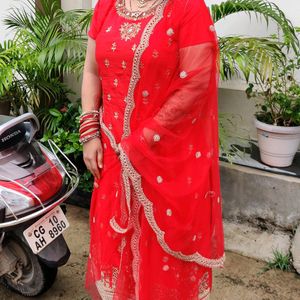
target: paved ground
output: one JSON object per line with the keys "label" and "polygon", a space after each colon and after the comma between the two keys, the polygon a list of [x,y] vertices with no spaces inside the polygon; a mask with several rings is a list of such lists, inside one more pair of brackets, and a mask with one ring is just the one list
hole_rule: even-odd
{"label": "paved ground", "polygon": [[[300,300],[300,276],[291,272],[282,272],[277,270],[273,270],[262,273],[262,269],[265,265],[264,263],[229,252],[226,255],[225,269],[214,269],[214,283],[212,296],[210,300]],[[65,300],[86,300],[90,299],[85,292],[83,287],[84,283],[85,264],[88,253],[88,210],[68,205],[68,216],[71,226],[65,235],[67,241],[72,251],[72,255],[67,265],[60,269],[57,280],[51,290],[41,297],[34,299],[49,300],[54,300],[58,299]],[[22,300],[27,299],[13,294],[0,286],[0,300]]]}

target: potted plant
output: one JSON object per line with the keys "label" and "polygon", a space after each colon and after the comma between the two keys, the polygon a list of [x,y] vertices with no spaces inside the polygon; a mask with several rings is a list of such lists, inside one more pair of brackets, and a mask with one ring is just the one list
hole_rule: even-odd
{"label": "potted plant", "polygon": [[10,97],[13,113],[17,115],[30,110],[39,115],[40,112],[52,107],[59,103],[66,101],[70,90],[63,81],[63,75],[70,73],[83,61],[83,49],[85,49],[85,43],[80,40],[78,30],[72,23],[72,18],[60,8],[60,0],[55,0],[51,1],[43,0],[39,1],[38,8],[34,0],[28,0],[26,6],[16,7],[12,7],[9,11],[8,15],[3,21],[7,28],[13,31],[15,35],[12,41],[6,41],[2,48],[0,46],[0,96]]}
{"label": "potted plant", "polygon": [[[210,6],[210,10],[213,21],[217,25],[235,14],[239,14],[241,18],[255,16],[257,20],[265,20],[266,23],[262,22],[262,27],[271,22],[277,26],[281,39],[270,37],[263,37],[244,35],[236,35],[234,31],[230,34],[225,36],[218,36],[220,51],[220,76],[222,80],[226,80],[238,77],[244,79],[248,82],[252,78],[260,74],[262,79],[266,80],[270,73],[277,72],[279,67],[285,61],[285,54],[283,50],[283,44],[288,49],[292,49],[296,52],[299,47],[299,42],[296,31],[290,20],[286,17],[284,13],[275,3],[265,0],[225,0],[220,3],[214,4]],[[220,140],[220,148],[227,158],[231,156],[232,150],[232,144],[230,141],[231,122],[227,121],[224,115],[220,114],[219,118]],[[237,153],[235,148],[234,157]],[[236,132],[232,135],[236,137]],[[230,146],[228,149],[228,140]]]}
{"label": "potted plant", "polygon": [[260,102],[255,105],[259,107],[254,120],[257,130],[259,147],[261,160],[266,164],[278,167],[286,167],[291,165],[300,143],[300,85],[295,78],[295,72],[300,69],[300,58],[299,56],[294,59],[288,59],[284,65],[283,64],[278,73],[273,72],[271,76],[266,80],[262,80],[261,76],[256,76],[255,84],[250,83],[246,91],[248,97],[260,98]]}

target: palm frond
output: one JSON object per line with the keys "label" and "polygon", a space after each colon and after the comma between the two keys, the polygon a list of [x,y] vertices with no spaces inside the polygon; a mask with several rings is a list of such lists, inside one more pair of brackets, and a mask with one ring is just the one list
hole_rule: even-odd
{"label": "palm frond", "polygon": [[0,76],[0,96],[2,96],[6,94],[9,90],[11,85],[12,85],[14,78],[14,71],[17,65],[20,58],[20,50],[17,46],[15,42],[11,40],[7,40],[9,41],[4,41],[0,46],[0,71],[1,69]]}
{"label": "palm frond", "polygon": [[60,0],[50,0],[52,1],[46,0],[40,0],[40,6],[36,7],[35,5],[35,1],[30,1],[32,0],[28,1],[28,2],[31,7],[37,8],[37,13],[49,16],[51,20],[57,17],[57,15],[61,13]]}
{"label": "palm frond", "polygon": [[247,82],[251,73],[255,75],[258,73],[261,74],[262,78],[266,79],[276,70],[278,66],[283,64],[285,60],[285,57],[278,42],[263,38],[250,38],[234,36],[227,37],[223,37],[219,38],[220,54],[220,71],[222,79],[229,79],[234,75],[238,75],[241,71]]}
{"label": "palm frond", "polygon": [[90,25],[91,19],[92,19],[93,11],[92,9],[73,9],[75,10],[66,11],[62,20],[64,24],[71,24],[72,26],[77,23],[77,27],[78,25],[81,32],[86,32]]}
{"label": "palm frond", "polygon": [[[11,9],[10,13],[4,21],[7,26],[15,31],[16,35],[16,40],[23,42],[31,47],[31,51],[34,52],[41,69],[49,69],[53,74],[53,69],[56,75],[60,76],[64,73],[74,72],[82,68],[77,66],[81,65],[85,55],[87,40],[86,31],[92,16],[92,10],[76,10],[65,12],[60,8],[57,1],[50,1],[45,0],[41,1],[41,7],[36,11],[35,0],[29,0],[27,4],[27,8]],[[74,70],[71,69],[74,65]]]}
{"label": "palm frond", "polygon": [[271,20],[276,23],[283,34],[284,44],[288,47],[292,47],[297,54],[299,50],[299,41],[296,34],[295,30],[291,22],[287,18],[282,10],[275,4],[271,2],[264,0],[228,0],[219,4],[215,4],[211,6],[211,14],[215,23],[222,19],[232,14],[240,12],[244,12],[251,16],[250,13],[254,13],[258,17],[262,17],[267,23]]}

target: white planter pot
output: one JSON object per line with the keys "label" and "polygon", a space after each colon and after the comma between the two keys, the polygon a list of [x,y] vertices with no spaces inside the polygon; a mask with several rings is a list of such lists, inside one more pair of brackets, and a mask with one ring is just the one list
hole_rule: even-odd
{"label": "white planter pot", "polygon": [[271,125],[258,121],[255,117],[254,122],[257,129],[258,139],[258,143],[260,151],[260,156],[262,161],[266,164],[271,166],[282,167],[286,167],[291,165],[300,143],[300,126],[288,127]]}

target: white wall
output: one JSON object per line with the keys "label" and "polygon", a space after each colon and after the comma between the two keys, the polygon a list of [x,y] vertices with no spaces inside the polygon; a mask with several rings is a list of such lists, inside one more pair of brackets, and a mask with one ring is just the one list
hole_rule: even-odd
{"label": "white wall", "polygon": [[22,5],[20,0],[0,0],[0,42],[2,42],[13,37],[12,32],[8,31],[5,27],[3,23],[3,19],[8,15],[8,12],[9,8],[14,7],[19,7]]}
{"label": "white wall", "polygon": [[[61,5],[63,10],[68,11],[66,10],[77,9],[83,9],[81,8],[87,9],[92,7],[93,6],[93,2],[97,2],[94,0],[61,0]],[[78,80],[77,76],[73,75],[68,75],[64,77],[64,81],[75,93],[76,94],[69,97],[73,100],[75,100],[79,98],[81,93],[81,83],[82,79],[81,76]]]}
{"label": "white wall", "polygon": [[[232,15],[228,17],[223,21],[217,22],[216,27],[219,35],[242,34],[246,35],[259,36],[263,36],[267,33],[274,32],[275,27],[271,25],[269,31],[265,30],[265,24],[256,22],[255,16],[250,22],[248,16],[244,13],[237,13],[239,14]],[[292,22],[294,26],[300,26],[300,0],[272,0],[285,14]],[[205,0],[206,4],[209,6],[213,4],[220,4],[224,0]],[[242,14],[243,18],[240,18]]]}
{"label": "white wall", "polygon": [[63,9],[66,10],[74,9],[78,9],[85,8],[83,9],[90,8],[91,8],[92,4],[92,0],[62,0],[61,3]]}

